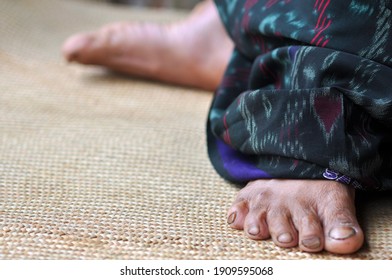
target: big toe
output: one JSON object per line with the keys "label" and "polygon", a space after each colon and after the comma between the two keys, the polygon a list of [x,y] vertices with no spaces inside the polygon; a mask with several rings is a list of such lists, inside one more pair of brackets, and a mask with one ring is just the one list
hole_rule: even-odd
{"label": "big toe", "polygon": [[353,253],[361,248],[364,242],[364,236],[363,232],[358,223],[354,214],[343,214],[345,215],[333,214],[338,218],[324,226],[325,232],[325,249],[330,252],[340,254],[348,254]]}
{"label": "big toe", "polygon": [[84,52],[86,52],[88,47],[94,39],[94,37],[90,34],[78,34],[72,36],[65,41],[62,48],[62,52],[67,61],[71,62],[74,61],[78,61],[82,60],[84,56]]}

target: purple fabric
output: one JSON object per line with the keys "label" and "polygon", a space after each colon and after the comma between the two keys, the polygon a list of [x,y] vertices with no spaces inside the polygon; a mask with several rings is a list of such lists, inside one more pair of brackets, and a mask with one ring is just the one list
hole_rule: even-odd
{"label": "purple fabric", "polygon": [[271,176],[251,163],[251,159],[249,157],[234,150],[223,142],[217,139],[217,145],[219,153],[221,158],[224,163],[224,167],[229,174],[236,180],[243,181],[249,180],[253,180],[265,178],[271,178]]}
{"label": "purple fabric", "polygon": [[295,57],[295,56],[297,52],[300,48],[299,46],[293,46],[289,47],[289,54],[292,61],[294,61]]}

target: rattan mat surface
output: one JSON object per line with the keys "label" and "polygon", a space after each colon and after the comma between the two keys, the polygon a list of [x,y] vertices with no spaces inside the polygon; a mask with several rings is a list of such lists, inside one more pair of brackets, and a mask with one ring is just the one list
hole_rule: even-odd
{"label": "rattan mat surface", "polygon": [[356,254],[343,257],[326,253],[312,255],[293,249],[279,249],[271,241],[257,242],[245,238],[242,232],[230,229],[226,224],[226,211],[237,192],[237,188],[218,177],[211,166],[207,157],[205,139],[205,121],[212,94],[205,92],[119,76],[98,68],[67,65],[60,56],[60,46],[67,36],[82,30],[93,30],[105,23],[121,20],[142,20],[165,21],[183,17],[182,13],[129,9],[85,2],[50,0],[0,0],[0,259],[388,259],[392,258],[391,196],[375,197],[366,200],[360,205],[361,222],[367,236],[366,246]]}

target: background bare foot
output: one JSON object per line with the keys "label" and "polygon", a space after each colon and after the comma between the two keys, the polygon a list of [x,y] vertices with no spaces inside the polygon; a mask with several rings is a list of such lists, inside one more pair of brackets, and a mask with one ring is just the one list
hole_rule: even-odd
{"label": "background bare foot", "polygon": [[199,4],[185,20],[171,24],[163,25],[151,23],[116,23],[106,26],[95,32],[77,34],[69,38],[64,44],[62,49],[64,57],[69,61],[89,65],[98,65],[130,75],[182,85],[196,87],[208,90],[214,90],[220,82],[232,51],[233,44],[227,35],[217,13],[216,8],[212,1],[208,0]]}

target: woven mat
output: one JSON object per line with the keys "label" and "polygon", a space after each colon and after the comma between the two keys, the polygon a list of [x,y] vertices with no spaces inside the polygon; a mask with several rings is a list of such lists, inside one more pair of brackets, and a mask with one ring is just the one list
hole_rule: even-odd
{"label": "woven mat", "polygon": [[66,64],[60,56],[60,47],[65,38],[77,31],[95,29],[103,24],[114,21],[147,19],[161,22],[183,17],[180,13],[129,9],[85,2],[50,0],[0,0],[0,55],[0,259],[388,259],[392,258],[391,196],[372,197],[363,201],[360,207],[361,222],[368,238],[365,247],[356,254],[344,257],[325,253],[311,255],[295,249],[280,249],[270,241],[258,242],[247,239],[242,232],[230,229],[226,224],[226,211],[236,194],[237,188],[218,177],[209,162],[206,151],[205,136],[205,121],[212,94],[205,92],[129,78],[107,72],[103,69]]}

